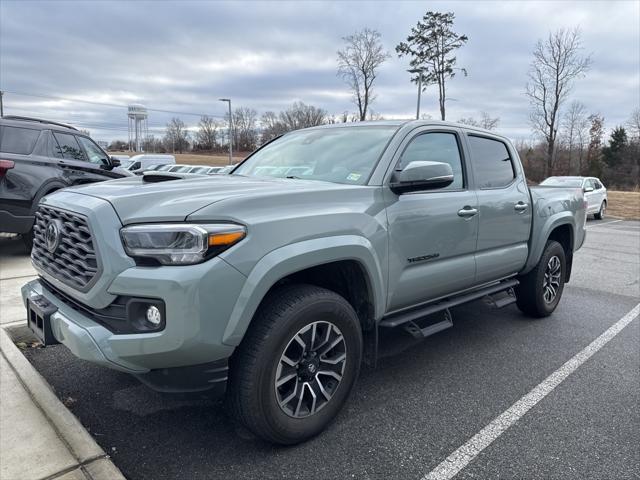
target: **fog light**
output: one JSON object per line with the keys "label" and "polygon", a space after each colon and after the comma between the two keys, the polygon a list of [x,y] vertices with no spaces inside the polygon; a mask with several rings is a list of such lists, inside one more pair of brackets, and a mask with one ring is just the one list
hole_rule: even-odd
{"label": "fog light", "polygon": [[153,305],[147,308],[146,315],[146,319],[149,323],[155,327],[159,326],[162,321],[162,317],[160,309]]}

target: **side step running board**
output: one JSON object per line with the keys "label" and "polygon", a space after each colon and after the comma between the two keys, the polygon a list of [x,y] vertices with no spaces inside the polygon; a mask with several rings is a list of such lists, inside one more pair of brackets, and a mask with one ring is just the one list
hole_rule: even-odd
{"label": "side step running board", "polygon": [[[423,327],[417,322],[412,321],[408,322],[403,325],[404,330],[410,334],[415,338],[425,338],[448,328],[454,327],[450,311],[447,309],[442,312],[438,312],[429,317],[436,317],[433,322]],[[426,318],[422,320],[430,320]]]}
{"label": "side step running board", "polygon": [[[379,326],[390,328],[405,324],[409,322],[414,322],[424,317],[447,309],[462,304],[490,295],[507,290],[512,289],[520,283],[515,279],[511,279],[479,289],[469,293],[458,296],[406,312],[402,312],[385,318],[379,323]],[[493,302],[497,307],[499,300]],[[514,296],[514,300],[510,300],[509,304],[516,300]]]}

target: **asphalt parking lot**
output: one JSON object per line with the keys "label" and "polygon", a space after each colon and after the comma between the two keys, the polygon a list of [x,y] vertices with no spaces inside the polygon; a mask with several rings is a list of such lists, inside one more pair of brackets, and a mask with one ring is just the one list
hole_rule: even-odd
{"label": "asphalt parking lot", "polygon": [[[150,391],[130,376],[75,359],[63,346],[27,349],[25,354],[123,472],[130,479],[211,478],[298,478],[321,479],[346,478],[425,478],[448,457],[519,400],[634,309],[640,299],[640,222],[611,220],[589,221],[587,242],[575,257],[573,277],[554,316],[534,321],[523,317],[514,305],[495,311],[480,301],[453,309],[454,327],[418,343],[401,332],[386,338],[377,370],[364,370],[347,406],[326,432],[301,446],[282,448],[266,444],[235,426],[227,417],[220,402],[193,396],[167,396]],[[635,318],[478,454],[474,453],[455,478],[598,479],[640,479],[640,319]]]}

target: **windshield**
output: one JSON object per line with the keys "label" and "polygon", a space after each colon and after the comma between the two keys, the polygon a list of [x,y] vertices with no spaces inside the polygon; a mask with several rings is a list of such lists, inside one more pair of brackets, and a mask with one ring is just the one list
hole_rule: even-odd
{"label": "windshield", "polygon": [[579,188],[582,187],[583,179],[569,178],[555,177],[551,177],[544,180],[540,185],[547,186],[575,187]]}
{"label": "windshield", "polygon": [[398,128],[398,126],[386,126],[375,126],[326,128],[294,132],[277,139],[252,155],[235,170],[233,174],[253,176],[266,176],[284,178],[296,178],[327,181],[337,183],[365,185],[386,145]]}

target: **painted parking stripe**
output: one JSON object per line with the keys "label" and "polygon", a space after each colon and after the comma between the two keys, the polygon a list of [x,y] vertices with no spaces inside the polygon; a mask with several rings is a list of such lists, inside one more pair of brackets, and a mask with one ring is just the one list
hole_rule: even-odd
{"label": "painted parking stripe", "polygon": [[600,223],[593,225],[589,225],[585,228],[589,229],[599,227],[624,221],[625,220],[619,219],[621,220],[614,220],[602,223]]}
{"label": "painted parking stripe", "polygon": [[586,347],[549,376],[504,412],[497,417],[463,445],[452,453],[434,469],[422,478],[424,480],[450,480],[471,462],[486,448],[550,393],[570,375],[618,334],[640,314],[640,303]]}

